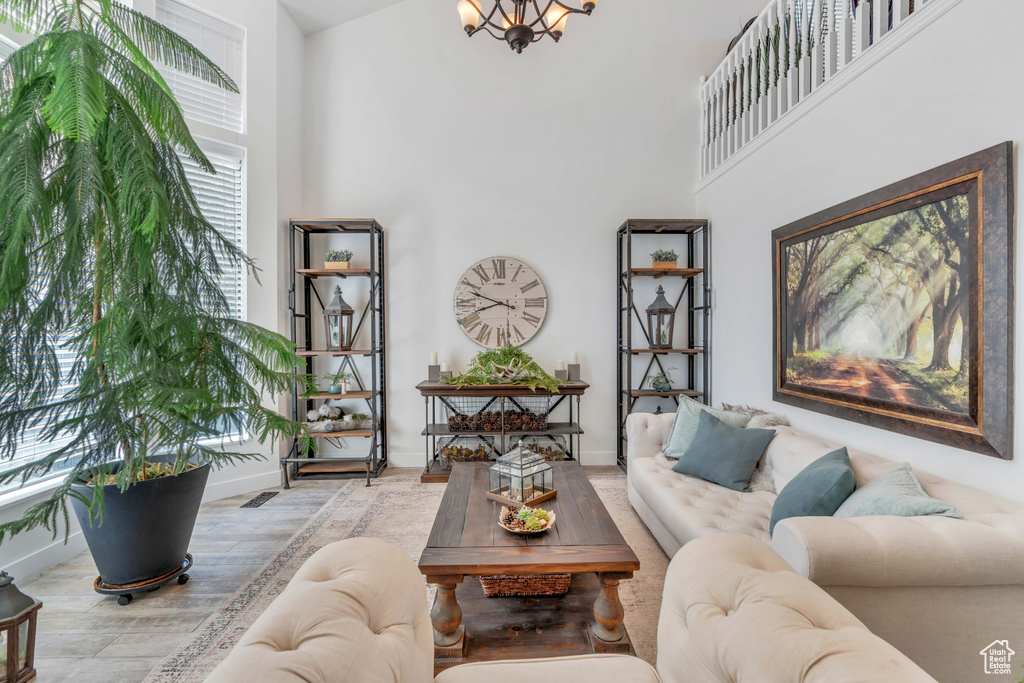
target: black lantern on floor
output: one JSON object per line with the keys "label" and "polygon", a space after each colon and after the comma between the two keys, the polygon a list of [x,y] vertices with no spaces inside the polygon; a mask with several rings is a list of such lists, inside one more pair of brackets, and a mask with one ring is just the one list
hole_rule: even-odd
{"label": "black lantern on floor", "polygon": [[674,306],[665,298],[665,291],[661,285],[657,290],[658,298],[647,308],[648,326],[650,341],[651,349],[672,349],[676,310]]}
{"label": "black lantern on floor", "polygon": [[5,572],[0,572],[0,683],[21,683],[35,679],[34,658],[37,613],[43,604],[22,593],[14,584],[10,576]]}
{"label": "black lantern on floor", "polygon": [[328,351],[346,351],[351,350],[353,342],[353,329],[354,309],[343,300],[341,286],[334,286],[334,298],[330,304],[324,308],[324,317]]}

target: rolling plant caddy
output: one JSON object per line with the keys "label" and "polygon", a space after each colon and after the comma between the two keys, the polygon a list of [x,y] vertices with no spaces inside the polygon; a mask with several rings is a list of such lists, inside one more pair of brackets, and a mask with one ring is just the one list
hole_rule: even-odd
{"label": "rolling plant caddy", "polygon": [[[228,452],[220,447],[225,434],[241,435],[243,442],[273,442],[282,437],[309,438],[303,426],[266,408],[264,398],[310,384],[286,338],[233,316],[217,281],[223,268],[236,267],[255,275],[254,263],[203,217],[180,163],[179,152],[212,173],[213,168],[192,137],[170,89],[151,61],[156,59],[226,90],[237,90],[230,78],[184,39],[148,17],[111,0],[0,0],[0,19],[19,27],[41,27],[39,37],[13,53],[0,68],[0,332],[8,349],[0,358],[0,460],[14,463],[0,475],[0,486],[24,483],[55,472],[68,473],[49,498],[30,507],[20,519],[0,526],[0,542],[37,527],[68,534],[71,502],[101,574],[94,587],[130,598],[132,592],[176,579],[189,564],[186,552],[210,468],[264,456],[242,448]],[[38,442],[54,444],[49,452],[28,458],[19,457],[32,429]],[[58,354],[75,358],[70,370],[58,363]]]}

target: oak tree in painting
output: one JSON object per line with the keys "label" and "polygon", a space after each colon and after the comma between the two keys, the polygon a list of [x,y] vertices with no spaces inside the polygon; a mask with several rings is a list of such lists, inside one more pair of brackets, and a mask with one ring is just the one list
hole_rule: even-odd
{"label": "oak tree in painting", "polygon": [[969,245],[970,206],[964,194],[797,242],[786,248],[786,272],[787,312],[783,343],[786,349],[786,381],[807,387],[957,413],[968,413],[969,345],[968,341]]}

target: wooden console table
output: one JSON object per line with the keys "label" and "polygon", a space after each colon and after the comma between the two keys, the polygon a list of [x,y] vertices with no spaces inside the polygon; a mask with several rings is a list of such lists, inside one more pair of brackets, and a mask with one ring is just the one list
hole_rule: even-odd
{"label": "wooden console table", "polygon": [[[439,437],[459,436],[489,438],[501,437],[500,445],[494,447],[499,454],[503,452],[506,437],[523,437],[532,436],[565,437],[567,441],[567,460],[580,461],[580,438],[583,433],[580,423],[580,400],[590,385],[580,381],[567,383],[557,393],[541,390],[533,391],[527,387],[516,385],[487,385],[467,387],[458,387],[442,383],[429,381],[420,383],[416,388],[424,398],[426,424],[422,434],[425,439],[426,465],[420,480],[424,483],[443,483],[449,480],[450,470],[444,468],[437,454],[437,441]],[[450,398],[471,397],[494,399],[497,404],[496,408],[504,415],[508,402],[514,402],[517,398],[540,397],[551,398],[547,411],[548,425],[547,430],[523,431],[506,430],[503,419],[497,430],[483,431],[451,430],[446,421],[439,421],[439,407],[454,410]],[[563,404],[568,405],[568,422],[551,421],[553,414]]]}
{"label": "wooden console table", "polygon": [[[582,469],[576,462],[554,462],[557,497],[542,506],[556,514],[555,528],[535,536],[517,536],[497,526],[500,505],[486,497],[489,463],[455,463],[419,566],[428,583],[437,584],[437,593],[431,614],[435,644],[435,671],[472,661],[563,656],[596,652],[632,654],[633,650],[623,623],[624,613],[618,594],[619,581],[632,578],[641,563],[621,534]],[[546,575],[573,573],[569,594],[563,597],[485,598],[475,577],[501,575]]]}

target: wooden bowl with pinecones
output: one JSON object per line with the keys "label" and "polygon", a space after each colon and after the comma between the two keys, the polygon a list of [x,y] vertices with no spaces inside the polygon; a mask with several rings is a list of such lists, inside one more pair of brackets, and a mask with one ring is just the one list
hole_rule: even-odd
{"label": "wooden bowl with pinecones", "polygon": [[526,507],[514,508],[502,506],[499,516],[499,525],[506,530],[519,535],[533,535],[542,533],[553,527],[555,523],[555,516],[553,512],[537,508]]}

